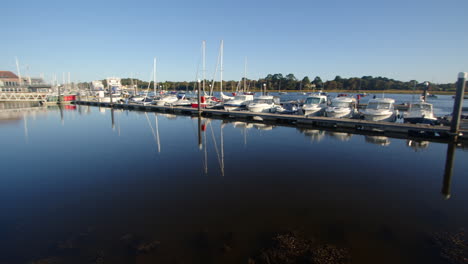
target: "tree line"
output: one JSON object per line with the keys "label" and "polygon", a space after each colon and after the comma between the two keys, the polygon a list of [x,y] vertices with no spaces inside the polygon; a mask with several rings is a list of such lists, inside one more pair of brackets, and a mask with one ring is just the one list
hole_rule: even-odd
{"label": "tree line", "polygon": [[[317,75],[312,81],[307,75],[303,79],[298,79],[291,73],[284,76],[280,73],[269,74],[265,77],[257,80],[243,78],[238,81],[231,80],[229,81],[223,81],[223,91],[250,90],[257,90],[266,89],[267,91],[310,90],[348,90],[355,91],[378,90],[421,90],[424,86],[424,82],[413,80],[405,82],[384,77],[377,77],[369,76],[345,78],[337,76],[332,80],[324,81]],[[171,90],[197,90],[198,81],[193,81],[189,82],[185,81],[165,81],[157,84],[158,89]],[[153,90],[153,82],[150,83],[142,80],[127,78],[121,78],[122,85],[127,86],[135,85],[139,90],[146,89],[150,86]],[[456,90],[456,83],[438,84],[431,83],[429,89],[433,91],[452,91]],[[212,86],[214,91],[220,91],[220,81],[205,80],[205,90],[211,90]],[[102,80],[104,86],[107,86],[106,80]]]}

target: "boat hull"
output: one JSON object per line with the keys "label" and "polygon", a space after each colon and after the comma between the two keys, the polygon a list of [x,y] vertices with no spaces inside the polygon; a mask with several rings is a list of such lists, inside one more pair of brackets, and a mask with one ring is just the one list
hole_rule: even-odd
{"label": "boat hull", "polygon": [[392,113],[392,114],[379,115],[365,114],[364,115],[364,120],[370,121],[374,121],[391,122],[395,122],[396,120],[396,115]]}
{"label": "boat hull", "polygon": [[249,106],[248,109],[250,112],[261,113],[272,113],[276,112],[276,109],[271,107],[258,106]]}
{"label": "boat hull", "polygon": [[229,111],[238,111],[245,110],[247,108],[246,105],[230,105],[224,104],[224,110]]}
{"label": "boat hull", "polygon": [[345,111],[336,112],[326,111],[325,114],[326,117],[337,118],[352,118],[353,116],[353,114],[351,110],[350,111],[343,112]]}
{"label": "boat hull", "polygon": [[323,116],[324,110],[325,109],[317,108],[315,109],[303,109],[304,114],[306,117],[319,116]]}
{"label": "boat hull", "polygon": [[437,120],[438,119],[431,119],[423,117],[405,117],[404,119],[404,123],[419,124],[424,124],[435,125]]}

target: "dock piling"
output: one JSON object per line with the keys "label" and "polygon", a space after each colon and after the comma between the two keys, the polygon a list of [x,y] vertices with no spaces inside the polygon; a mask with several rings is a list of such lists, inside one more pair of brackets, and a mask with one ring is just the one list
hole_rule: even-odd
{"label": "dock piling", "polygon": [[452,119],[450,131],[453,134],[457,137],[459,133],[460,121],[462,110],[463,101],[465,89],[465,85],[468,77],[468,73],[466,72],[460,72],[458,76],[457,87],[454,105],[452,116]]}

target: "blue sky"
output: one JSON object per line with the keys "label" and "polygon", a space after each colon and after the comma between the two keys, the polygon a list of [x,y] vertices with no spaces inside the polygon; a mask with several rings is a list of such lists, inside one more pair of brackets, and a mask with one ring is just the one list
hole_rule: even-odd
{"label": "blue sky", "polygon": [[274,0],[203,1],[174,0],[170,1],[47,1],[16,1],[3,1],[0,7],[2,29],[0,45],[0,70],[16,71],[15,56],[19,58],[22,73],[37,76],[42,72],[48,80],[54,73],[61,77],[63,72],[71,72],[72,81],[87,81],[113,76],[128,77],[132,72],[137,78],[148,80],[152,69],[153,56],[158,58],[158,80],[195,80],[201,54],[201,40],[207,40],[207,77],[211,78],[215,69],[220,40],[224,39],[224,79],[237,80],[243,76],[244,58],[248,58],[248,77],[257,79],[271,73],[295,74],[299,78],[320,76],[323,80],[333,79],[336,75],[351,77],[367,75],[387,77],[406,81],[413,79],[439,83],[454,82],[459,71],[468,71],[468,0],[432,1],[399,1],[360,0],[352,1],[278,1]]}

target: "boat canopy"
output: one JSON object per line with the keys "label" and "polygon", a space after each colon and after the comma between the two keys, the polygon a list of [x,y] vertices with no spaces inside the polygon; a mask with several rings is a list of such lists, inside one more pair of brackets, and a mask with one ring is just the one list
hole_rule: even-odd
{"label": "boat canopy", "polygon": [[432,104],[424,103],[414,103],[416,104],[412,104],[410,107],[411,110],[419,110],[432,111]]}
{"label": "boat canopy", "polygon": [[312,97],[308,97],[304,103],[305,104],[322,104],[327,102],[326,97],[320,96],[310,96]]}

